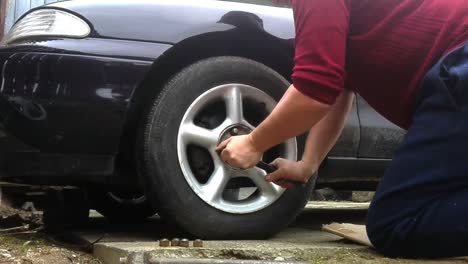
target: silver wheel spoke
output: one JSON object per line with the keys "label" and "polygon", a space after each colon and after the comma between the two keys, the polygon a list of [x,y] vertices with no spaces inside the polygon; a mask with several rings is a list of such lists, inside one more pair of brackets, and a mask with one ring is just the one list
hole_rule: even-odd
{"label": "silver wheel spoke", "polygon": [[180,130],[181,137],[185,144],[193,144],[201,146],[209,149],[217,145],[218,135],[212,131],[195,125],[191,122],[180,127],[181,131]]}
{"label": "silver wheel spoke", "polygon": [[225,119],[224,122],[214,129],[213,128],[213,132],[219,135],[220,135],[225,128],[231,125],[233,125],[233,124],[230,119]]}
{"label": "silver wheel spoke", "polygon": [[222,168],[220,165],[215,171],[206,184],[201,187],[204,198],[208,201],[214,202],[213,201],[221,199],[221,196],[230,178],[223,166]]}
{"label": "silver wheel spoke", "polygon": [[241,123],[243,120],[243,116],[242,97],[241,90],[236,85],[229,90],[228,91],[225,97],[226,109],[227,114],[227,118],[231,120],[232,123]]}
{"label": "silver wheel spoke", "polygon": [[212,150],[209,150],[209,152],[213,160],[214,164],[216,168],[219,167],[224,167],[225,165],[225,164],[222,160],[220,156],[220,154],[218,154],[214,149],[210,149]]}
{"label": "silver wheel spoke", "polygon": [[250,129],[253,130],[255,129],[255,126],[254,126],[246,120],[244,119],[242,122],[242,124],[246,126]]}
{"label": "silver wheel spoke", "polygon": [[255,167],[256,168],[249,169],[248,172],[248,176],[255,184],[258,188],[261,193],[262,196],[270,197],[274,197],[278,195],[281,191],[282,188],[272,183],[268,182],[265,180],[266,172],[260,169]]}

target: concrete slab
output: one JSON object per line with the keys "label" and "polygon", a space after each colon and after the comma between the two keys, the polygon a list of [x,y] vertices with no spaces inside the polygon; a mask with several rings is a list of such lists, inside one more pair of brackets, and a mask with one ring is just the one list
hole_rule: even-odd
{"label": "concrete slab", "polygon": [[333,235],[315,230],[311,230],[305,228],[291,227],[269,240],[249,241],[204,241],[204,248],[195,248],[191,246],[190,248],[173,247],[160,247],[156,241],[148,242],[101,242],[95,245],[94,255],[100,259],[105,263],[116,263],[120,258],[134,252],[149,252],[152,258],[207,258],[230,259],[281,260],[295,261],[302,260],[309,260],[313,254],[329,252],[330,253],[337,249],[361,249],[365,247],[357,245],[343,242],[337,237]]}
{"label": "concrete slab", "polygon": [[467,259],[453,259],[436,261],[394,260],[381,257],[371,249],[350,242],[328,233],[320,231],[322,225],[334,222],[345,222],[359,224],[364,224],[367,206],[363,204],[339,203],[314,203],[310,204],[291,226],[269,240],[253,241],[204,241],[204,248],[199,248],[163,247],[159,247],[158,239],[165,238],[171,239],[176,237],[181,238],[181,233],[164,224],[158,217],[153,217],[143,224],[130,226],[108,225],[102,217],[94,217],[92,226],[77,233],[81,238],[91,242],[101,239],[99,243],[94,244],[94,255],[100,259],[106,264],[120,263],[121,259],[127,257],[124,263],[179,263],[169,261],[176,259],[202,259],[247,260],[284,261],[288,263],[292,261],[304,261],[308,263],[448,263],[467,263]]}

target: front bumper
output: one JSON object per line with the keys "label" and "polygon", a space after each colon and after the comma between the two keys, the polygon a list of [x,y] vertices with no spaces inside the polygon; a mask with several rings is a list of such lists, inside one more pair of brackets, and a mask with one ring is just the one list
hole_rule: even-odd
{"label": "front bumper", "polygon": [[[110,57],[111,53],[116,53],[114,40],[57,40],[30,44],[24,44],[0,49],[0,120],[6,132],[23,143],[18,149],[7,148],[8,154],[2,154],[10,160],[5,162],[9,166],[23,159],[24,163],[9,172],[14,175],[33,174],[35,169],[38,174],[54,174],[54,169],[44,169],[39,165],[47,161],[49,167],[53,166],[50,161],[59,160],[71,169],[82,160],[93,158],[90,164],[109,174],[108,166],[100,167],[98,163],[110,163],[118,151],[126,115],[131,97],[136,87],[142,82],[152,63],[149,56],[137,56],[134,51],[125,52],[133,43],[118,44],[121,53],[120,57]],[[72,170],[67,173],[63,168],[57,168],[55,173],[81,174]],[[91,168],[86,168],[86,174],[95,174]],[[100,51],[105,43],[109,48],[105,51]],[[20,167],[32,165],[22,171]],[[161,53],[166,50],[158,46]],[[156,57],[160,54],[154,49]],[[100,44],[97,47],[89,43]],[[17,157],[13,161],[10,157]]]}
{"label": "front bumper", "polygon": [[0,117],[7,131],[32,146],[46,152],[85,153],[111,154],[116,153],[127,106],[133,90],[143,78],[148,66],[143,64],[139,65],[132,61],[124,61],[106,58],[62,54],[13,52],[0,52],[0,65],[2,65],[2,80],[0,88]]}

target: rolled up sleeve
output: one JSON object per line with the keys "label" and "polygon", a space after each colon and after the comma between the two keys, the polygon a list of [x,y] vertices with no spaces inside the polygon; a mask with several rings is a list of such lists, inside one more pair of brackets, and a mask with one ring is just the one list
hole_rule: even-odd
{"label": "rolled up sleeve", "polygon": [[293,72],[292,79],[295,88],[305,95],[310,97],[318,101],[329,105],[333,104],[338,96],[344,88],[346,75],[345,67],[346,59],[346,48],[349,26],[349,0],[292,0],[294,14],[296,31],[295,46],[295,64]]}

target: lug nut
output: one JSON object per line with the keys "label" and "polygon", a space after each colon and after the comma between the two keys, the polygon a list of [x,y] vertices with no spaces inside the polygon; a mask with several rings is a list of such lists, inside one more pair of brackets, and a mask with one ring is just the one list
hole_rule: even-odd
{"label": "lug nut", "polygon": [[195,239],[197,240],[193,241],[193,247],[203,247],[203,241],[199,239]]}
{"label": "lug nut", "polygon": [[237,135],[239,133],[239,129],[237,128],[233,128],[232,132],[233,132],[234,135]]}
{"label": "lug nut", "polygon": [[189,247],[189,240],[187,239],[182,239],[179,244],[180,247]]}
{"label": "lug nut", "polygon": [[175,246],[175,247],[179,246],[180,242],[181,241],[177,238],[173,238],[175,239],[172,239],[171,244],[171,246]]}
{"label": "lug nut", "polygon": [[170,241],[167,239],[161,239],[159,242],[159,246],[162,247],[169,247],[170,245]]}

